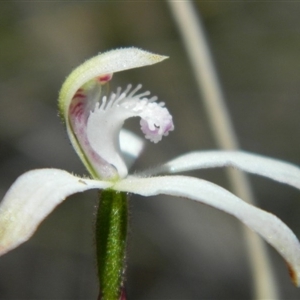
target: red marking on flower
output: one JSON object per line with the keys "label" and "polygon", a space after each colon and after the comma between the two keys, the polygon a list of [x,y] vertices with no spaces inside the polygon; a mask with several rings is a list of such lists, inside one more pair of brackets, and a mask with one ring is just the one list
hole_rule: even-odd
{"label": "red marking on flower", "polygon": [[119,300],[126,300],[127,299],[126,292],[125,288],[123,286],[121,289],[121,294]]}
{"label": "red marking on flower", "polygon": [[297,275],[295,271],[289,263],[287,263],[288,270],[290,277],[292,281],[295,286],[298,286],[298,282]]}
{"label": "red marking on flower", "polygon": [[104,75],[98,76],[97,79],[101,84],[104,84],[112,79],[113,74],[106,74]]}
{"label": "red marking on flower", "polygon": [[78,92],[74,95],[73,99],[76,98],[85,98],[86,95]]}
{"label": "red marking on flower", "polygon": [[75,104],[71,105],[70,109],[70,113],[73,117],[80,118],[84,111],[84,103],[82,102],[78,102]]}
{"label": "red marking on flower", "polygon": [[[119,300],[125,300],[127,299],[126,292],[124,287],[121,287],[121,291]],[[100,290],[97,300],[103,300],[104,298],[102,293]],[[106,297],[105,298],[106,300]]]}
{"label": "red marking on flower", "polygon": [[72,99],[72,100],[76,98],[81,98],[82,99],[86,97],[85,93],[84,93],[83,89],[79,88],[81,89],[78,89],[76,93],[74,95]]}

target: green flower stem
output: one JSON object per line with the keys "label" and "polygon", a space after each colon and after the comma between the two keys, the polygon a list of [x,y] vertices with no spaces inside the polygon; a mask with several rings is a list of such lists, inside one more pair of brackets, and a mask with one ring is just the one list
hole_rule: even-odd
{"label": "green flower stem", "polygon": [[128,210],[128,202],[126,193],[122,193],[111,190],[103,190],[100,194],[100,201],[96,218],[96,246],[97,256],[98,272],[100,287],[100,294],[99,299],[104,300],[119,300],[122,292],[124,289],[123,285],[125,265],[125,256],[127,232]]}

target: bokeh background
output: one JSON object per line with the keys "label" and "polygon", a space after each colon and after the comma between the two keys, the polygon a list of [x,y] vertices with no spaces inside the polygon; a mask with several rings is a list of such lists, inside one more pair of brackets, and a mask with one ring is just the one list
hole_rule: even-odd
{"label": "bokeh background", "polygon": [[[158,65],[116,74],[110,88],[141,83],[166,103],[174,118],[176,130],[157,145],[149,143],[133,169],[140,170],[153,166],[186,152],[198,149],[208,150],[216,148],[184,48],[168,6],[165,1],[46,1],[0,1],[0,193],[1,199],[9,187],[20,174],[34,168],[56,167],[80,174],[87,174],[69,144],[64,128],[57,115],[57,95],[63,80],[71,70],[86,59],[102,51],[118,47],[135,46],[161,54],[169,55],[170,59]],[[202,18],[233,122],[243,149],[286,160],[300,165],[299,121],[300,103],[300,2],[235,2],[196,1],[195,8]],[[129,299],[251,299],[253,292],[250,273],[239,222],[232,217],[207,206],[169,197],[142,198],[132,195],[131,200],[127,287]],[[92,191],[70,197],[48,217],[31,240],[0,259],[0,299],[97,299],[97,286],[93,236],[93,219],[98,193]],[[300,236],[300,192],[293,189],[261,178],[250,176],[260,207],[276,214]],[[291,284],[284,262],[274,250],[268,247],[282,299],[300,299],[300,291]],[[214,170],[191,173],[229,188],[224,171]],[[125,125],[139,134],[138,120],[130,120]]]}

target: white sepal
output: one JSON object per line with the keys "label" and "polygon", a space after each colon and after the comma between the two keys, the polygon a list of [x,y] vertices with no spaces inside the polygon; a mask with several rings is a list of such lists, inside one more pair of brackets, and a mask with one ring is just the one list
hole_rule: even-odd
{"label": "white sepal", "polygon": [[162,176],[160,177],[147,178],[129,177],[119,182],[113,187],[118,190],[138,194],[145,196],[151,196],[161,194],[183,197],[198,201],[209,205],[226,212],[234,216],[260,235],[280,253],[288,264],[293,275],[293,280],[298,287],[300,280],[300,245],[298,239],[290,229],[280,220],[272,214],[248,204],[239,198],[223,188],[208,181],[186,176]]}
{"label": "white sepal", "polygon": [[30,171],[20,176],[10,188],[1,203],[0,208],[0,255],[4,254],[28,240],[33,234],[39,225],[52,211],[56,206],[65,200],[65,198],[75,193],[82,192],[91,189],[101,189],[110,187],[113,183],[102,181],[98,181],[80,178],[72,175],[65,171],[56,169],[42,169]]}
{"label": "white sepal", "polygon": [[300,168],[297,166],[283,161],[241,151],[199,151],[182,155],[172,160],[157,168],[156,168],[149,171],[146,173],[152,175],[162,173],[175,173],[200,169],[223,167],[233,167],[251,173],[269,178],[279,182],[287,184],[300,189]]}

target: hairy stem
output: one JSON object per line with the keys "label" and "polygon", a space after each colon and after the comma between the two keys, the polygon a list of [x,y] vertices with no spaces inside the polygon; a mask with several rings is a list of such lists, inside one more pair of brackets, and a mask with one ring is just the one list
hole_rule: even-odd
{"label": "hairy stem", "polygon": [[105,300],[119,300],[121,296],[124,297],[124,285],[125,257],[127,232],[128,210],[128,203],[126,193],[122,193],[111,190],[103,190],[100,194],[100,201],[97,213],[95,230],[98,273],[100,286],[100,294],[98,299]]}

